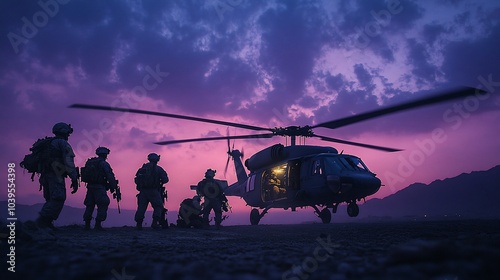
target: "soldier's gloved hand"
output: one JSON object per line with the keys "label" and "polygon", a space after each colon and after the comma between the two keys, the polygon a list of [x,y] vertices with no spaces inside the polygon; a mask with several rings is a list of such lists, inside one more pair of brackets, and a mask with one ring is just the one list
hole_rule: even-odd
{"label": "soldier's gloved hand", "polygon": [[78,184],[78,182],[75,178],[73,181],[72,179],[71,188],[74,190],[70,193],[72,194],[76,193],[79,187]]}

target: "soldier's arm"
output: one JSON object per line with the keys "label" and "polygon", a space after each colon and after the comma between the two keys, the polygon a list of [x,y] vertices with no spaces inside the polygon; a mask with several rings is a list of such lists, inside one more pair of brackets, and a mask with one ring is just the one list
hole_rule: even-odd
{"label": "soldier's arm", "polygon": [[204,195],[203,190],[204,181],[203,180],[201,181],[197,184],[196,191],[196,192],[198,196],[202,196]]}
{"label": "soldier's arm", "polygon": [[59,141],[56,141],[56,144],[61,151],[62,153],[62,157],[65,170],[67,174],[68,174],[72,181],[76,181],[78,178],[76,168],[74,161],[75,155],[72,148],[68,142],[64,140],[60,139]]}
{"label": "soldier's arm", "polygon": [[160,177],[162,184],[168,183],[169,181],[169,180],[168,176],[166,172],[163,168],[159,167],[160,171]]}
{"label": "soldier's arm", "polygon": [[109,163],[105,161],[102,161],[102,167],[106,176],[106,178],[108,181],[112,189],[116,189],[117,185],[117,181],[114,174],[112,169]]}

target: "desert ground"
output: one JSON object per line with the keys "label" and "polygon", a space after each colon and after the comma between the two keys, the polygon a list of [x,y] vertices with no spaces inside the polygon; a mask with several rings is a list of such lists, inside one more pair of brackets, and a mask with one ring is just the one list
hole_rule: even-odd
{"label": "desert ground", "polygon": [[[500,220],[448,220],[444,221],[413,221],[366,223],[226,226],[220,229],[184,229],[172,227],[163,231],[145,227],[141,232],[130,226],[108,228],[104,231],[84,231],[82,226],[78,225],[60,227],[57,231],[33,228],[31,222],[26,222],[16,232],[16,272],[10,272],[4,267],[2,274],[9,277],[1,279],[103,279],[111,280],[154,279],[448,279],[500,279]],[[6,251],[6,242],[2,242],[2,252]]]}

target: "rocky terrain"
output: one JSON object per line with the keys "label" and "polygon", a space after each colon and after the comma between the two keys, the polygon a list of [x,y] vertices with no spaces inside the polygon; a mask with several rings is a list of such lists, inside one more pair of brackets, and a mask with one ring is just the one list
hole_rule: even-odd
{"label": "rocky terrain", "polygon": [[27,222],[16,232],[16,272],[12,273],[5,268],[6,258],[6,242],[2,241],[3,270],[1,275],[7,275],[9,279],[192,279],[446,279],[499,279],[500,271],[500,220],[449,220],[445,221],[420,221],[410,222],[276,225],[242,226],[227,226],[220,229],[182,229],[172,227],[166,230],[154,230],[149,228],[139,231],[132,227],[114,227],[102,232],[94,230],[86,231],[80,226],[61,226],[57,231],[35,229],[32,222]]}

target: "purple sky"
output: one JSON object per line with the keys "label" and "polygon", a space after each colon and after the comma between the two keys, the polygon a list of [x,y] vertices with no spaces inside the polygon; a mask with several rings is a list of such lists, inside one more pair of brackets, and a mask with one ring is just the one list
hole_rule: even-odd
{"label": "purple sky", "polygon": [[[69,104],[80,103],[134,108],[211,118],[266,127],[315,124],[418,98],[455,86],[470,86],[487,90],[488,94],[421,109],[395,114],[333,130],[317,128],[315,132],[322,135],[377,145],[405,149],[401,152],[390,153],[308,139],[307,144],[335,146],[339,151],[360,156],[385,185],[374,197],[385,197],[414,182],[426,183],[472,171],[488,169],[500,163],[500,101],[498,93],[500,89],[500,3],[493,1],[411,1],[146,1],[142,4],[131,1],[69,1],[43,0],[39,1],[0,1],[0,78],[2,135],[0,139],[1,158],[4,168],[0,176],[5,183],[8,162],[18,164],[36,138],[50,135],[53,124],[61,121],[71,123],[76,132],[70,137],[80,167],[99,145],[111,148],[110,160],[124,193],[123,208],[136,208],[133,176],[151,151],[161,154],[160,164],[169,172],[169,208],[176,209],[183,198],[194,195],[188,186],[199,181],[208,167],[218,170],[217,177],[222,178],[226,159],[226,141],[160,146],[151,143],[166,140],[226,135],[226,127],[157,117],[66,108]],[[37,185],[17,168],[18,203],[31,204],[44,201]],[[246,157],[272,144],[285,142],[284,138],[276,137],[269,140],[236,140],[235,148],[244,148]],[[84,188],[75,195],[68,194],[68,204],[83,208]],[[239,198],[230,198],[236,209],[249,210]],[[230,128],[231,135],[254,133],[243,129]],[[226,177],[230,184],[236,180],[232,166]],[[0,194],[5,198],[5,187]]]}

